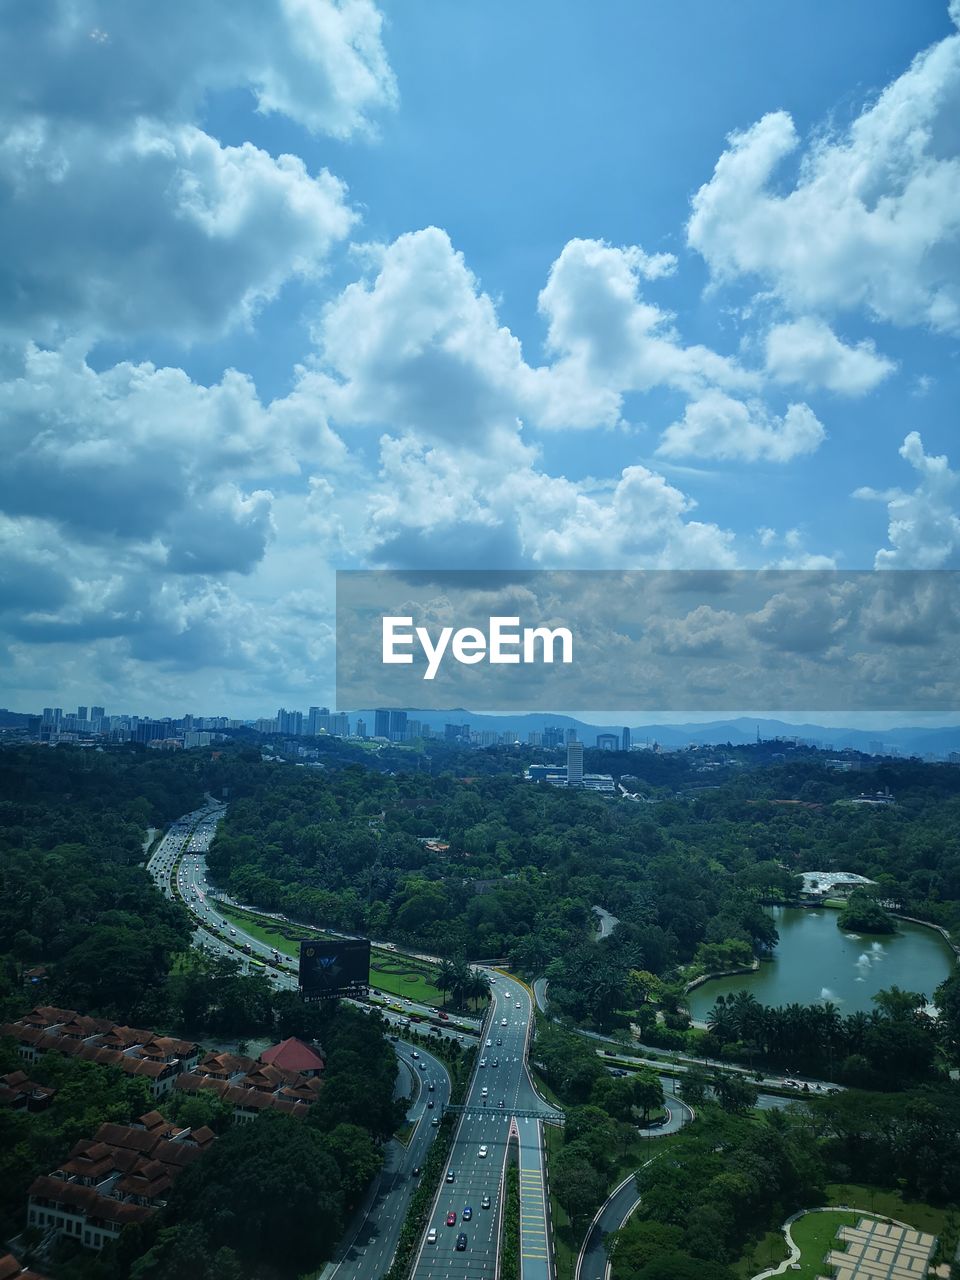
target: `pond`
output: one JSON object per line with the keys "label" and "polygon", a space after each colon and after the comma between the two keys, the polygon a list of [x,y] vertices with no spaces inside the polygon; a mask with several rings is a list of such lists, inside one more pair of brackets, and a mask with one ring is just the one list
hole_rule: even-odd
{"label": "pond", "polygon": [[762,963],[758,972],[711,980],[689,993],[688,1002],[693,1019],[704,1020],[717,998],[746,988],[764,1005],[808,1004],[830,1000],[844,1013],[873,1010],[872,995],[894,985],[932,997],[935,987],[951,973],[954,962],[951,949],[935,930],[900,920],[895,935],[860,935],[838,929],[836,909],[770,908],[781,938],[772,961]]}

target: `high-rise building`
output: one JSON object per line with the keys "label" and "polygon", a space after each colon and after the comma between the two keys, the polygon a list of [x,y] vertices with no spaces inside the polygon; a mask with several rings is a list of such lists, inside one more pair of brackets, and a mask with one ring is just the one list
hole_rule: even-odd
{"label": "high-rise building", "polygon": [[631,732],[629,727],[623,727],[621,738],[621,749],[628,752],[631,748]]}
{"label": "high-rise building", "polygon": [[105,709],[101,706],[92,706],[90,709],[90,719],[95,723],[103,719],[105,715]]}
{"label": "high-rise building", "polygon": [[53,708],[49,707],[44,707],[42,715],[42,724],[52,724],[54,716]]}
{"label": "high-rise building", "polygon": [[567,744],[577,741],[577,731],[575,727],[568,727],[565,736]]}
{"label": "high-rise building", "polygon": [[382,738],[390,738],[390,711],[385,709],[376,709],[375,714],[375,737]]}
{"label": "high-rise building", "polygon": [[583,780],[583,743],[574,740],[567,744],[567,786],[582,786]]}
{"label": "high-rise building", "polygon": [[358,718],[356,725],[356,736],[363,738],[367,737],[367,728],[366,723],[362,718]]}
{"label": "high-rise building", "polygon": [[614,733],[605,733],[597,735],[596,743],[597,749],[608,751],[617,751],[620,741],[618,735]]}
{"label": "high-rise building", "polygon": [[77,718],[78,722],[86,722],[88,709],[86,706],[80,705],[77,710]]}
{"label": "high-rise building", "polygon": [[391,741],[398,742],[404,741],[406,734],[407,715],[406,711],[398,710],[392,710],[390,713],[389,728],[389,736]]}

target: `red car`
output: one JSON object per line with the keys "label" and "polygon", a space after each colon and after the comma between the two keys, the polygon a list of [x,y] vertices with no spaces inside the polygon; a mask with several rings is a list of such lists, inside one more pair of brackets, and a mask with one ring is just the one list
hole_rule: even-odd
{"label": "red car", "polygon": [[446,1225],[449,1227],[457,1224],[457,1216],[454,1211],[450,1211],[446,1217]]}
{"label": "red car", "polygon": [[440,1011],[439,1016],[440,1020],[449,1020],[449,1016],[445,1011]]}

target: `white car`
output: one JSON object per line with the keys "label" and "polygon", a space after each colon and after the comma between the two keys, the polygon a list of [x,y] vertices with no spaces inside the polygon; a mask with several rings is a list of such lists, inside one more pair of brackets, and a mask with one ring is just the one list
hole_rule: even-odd
{"label": "white car", "polygon": [[488,1095],[488,1087],[483,1087],[481,1092],[481,1096],[485,1099]]}
{"label": "white car", "polygon": [[428,1232],[427,1239],[427,1244],[434,1244],[437,1242],[438,1234],[436,1227],[431,1227]]}
{"label": "white car", "polygon": [[522,1006],[520,1001],[516,1001],[515,1008],[519,1010]]}
{"label": "white car", "polygon": [[501,1020],[501,1026],[506,1027],[508,1024],[508,1019],[504,1016]]}
{"label": "white car", "polygon": [[486,1041],[486,1047],[491,1047],[492,1041],[488,1038]]}
{"label": "white car", "polygon": [[479,1066],[482,1068],[486,1067],[487,1063],[487,1059],[484,1057],[480,1059]]}
{"label": "white car", "polygon": [[481,1159],[487,1157],[488,1151],[487,1145],[484,1144],[479,1147],[478,1155]]}

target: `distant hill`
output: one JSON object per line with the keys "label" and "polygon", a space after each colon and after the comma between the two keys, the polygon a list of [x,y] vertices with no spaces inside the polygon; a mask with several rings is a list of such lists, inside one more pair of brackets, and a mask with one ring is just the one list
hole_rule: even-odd
{"label": "distant hill", "polygon": [[[814,723],[794,724],[778,720],[738,717],[733,719],[696,723],[629,725],[633,743],[657,742],[666,747],[721,744],[745,745],[756,741],[758,729],[762,739],[782,737],[807,739],[826,749],[853,749],[870,753],[875,743],[882,743],[884,750],[896,749],[904,755],[944,754],[960,750],[960,725],[940,727],[906,726],[880,730],[839,727]],[[406,708],[408,716],[442,732],[445,724],[469,724],[472,729],[502,732],[513,728],[522,743],[529,733],[551,726],[576,729],[579,738],[589,747],[600,733],[622,733],[623,723],[589,723],[564,714],[536,713],[497,715],[475,713],[461,707],[441,711]],[[369,734],[374,730],[374,710],[350,712],[351,718],[359,716],[365,720]]]}

